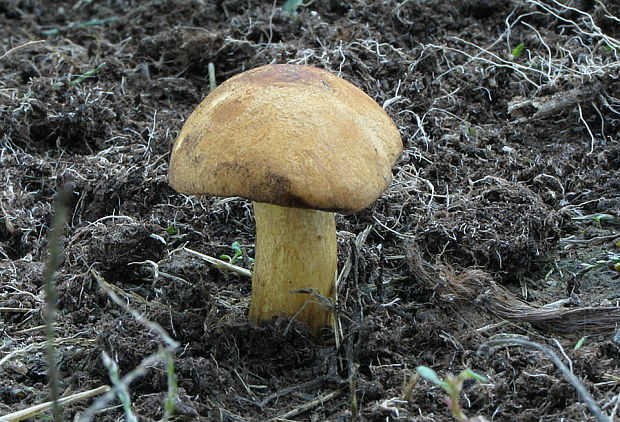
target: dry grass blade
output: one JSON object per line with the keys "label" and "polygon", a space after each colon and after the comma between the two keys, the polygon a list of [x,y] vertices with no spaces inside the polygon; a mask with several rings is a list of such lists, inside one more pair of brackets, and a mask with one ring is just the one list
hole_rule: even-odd
{"label": "dry grass blade", "polygon": [[[35,417],[53,408],[53,402],[46,402],[18,411],[0,417],[0,422],[14,422]],[[109,391],[110,387],[106,385],[94,389],[74,394],[69,396],[58,399],[58,405],[65,405],[79,401],[81,401],[89,398]]]}
{"label": "dry grass blade", "polygon": [[549,309],[532,305],[518,298],[507,289],[495,283],[486,272],[476,269],[465,269],[459,272],[444,263],[438,262],[432,265],[424,261],[418,251],[414,248],[409,248],[407,252],[407,261],[416,278],[428,288],[434,290],[440,299],[448,302],[475,301],[481,304],[483,308],[499,317],[507,320],[528,322],[543,330],[563,334],[602,334],[614,332],[620,324],[620,307],[607,306],[603,307],[559,308],[553,308]]}
{"label": "dry grass blade", "polygon": [[515,321],[526,321],[544,330],[564,334],[577,333],[604,334],[614,332],[620,323],[620,307],[593,307],[545,309],[533,306],[517,298],[507,290],[498,285],[492,284],[487,291],[483,292],[478,299],[487,310],[502,318]]}
{"label": "dry grass blade", "polygon": [[[96,344],[96,340],[83,338],[55,338],[53,341],[55,347],[68,346],[90,348],[94,347]],[[0,361],[0,367],[8,361],[18,356],[23,355],[31,351],[46,348],[50,340],[34,343],[20,349],[14,350],[5,356]],[[38,328],[42,328],[45,326],[39,326]]]}
{"label": "dry grass blade", "polygon": [[334,390],[334,391],[322,394],[315,399],[291,410],[270,420],[275,421],[281,421],[286,420],[289,418],[294,417],[305,412],[309,410],[341,395],[343,390]]}
{"label": "dry grass blade", "polygon": [[23,44],[17,46],[10,49],[0,56],[0,60],[6,57],[12,53],[20,49],[33,45],[46,42],[46,40],[35,40],[33,41],[29,41]]}
{"label": "dry grass blade", "polygon": [[20,308],[4,307],[0,307],[0,312],[15,313],[32,312],[37,311],[37,309],[29,308]]}
{"label": "dry grass blade", "polygon": [[252,272],[246,269],[226,262],[210,256],[201,253],[185,247],[178,249],[179,250],[184,251],[194,255],[214,265],[219,268],[225,269],[247,277],[252,277]]}
{"label": "dry grass blade", "polygon": [[125,298],[147,306],[151,308],[160,309],[168,309],[167,305],[154,301],[150,301],[139,295],[135,293],[131,292],[127,292],[121,288],[112,284],[108,283],[99,273],[93,270],[91,273],[95,278],[102,288],[106,291],[111,291]]}

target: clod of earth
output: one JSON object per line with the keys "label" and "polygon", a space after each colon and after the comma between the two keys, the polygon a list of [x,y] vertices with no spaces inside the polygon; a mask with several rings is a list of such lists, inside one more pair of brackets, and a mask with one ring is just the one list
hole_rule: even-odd
{"label": "clod of earth", "polygon": [[391,181],[391,169],[402,152],[402,142],[396,125],[376,102],[352,84],[324,70],[308,66],[290,65],[268,65],[241,73],[222,84],[200,103],[186,121],[173,147],[169,171],[171,186],[180,193],[243,197],[253,201],[256,220],[256,247],[250,310],[250,318],[255,321],[268,320],[279,314],[287,314],[306,324],[314,335],[331,322],[330,309],[316,301],[317,297],[333,299],[337,266],[335,212],[352,213],[365,209],[381,195]]}

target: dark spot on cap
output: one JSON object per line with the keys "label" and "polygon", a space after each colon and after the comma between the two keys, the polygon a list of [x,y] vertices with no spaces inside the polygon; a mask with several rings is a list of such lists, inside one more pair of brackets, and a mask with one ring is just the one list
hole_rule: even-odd
{"label": "dark spot on cap", "polygon": [[236,98],[229,100],[225,101],[219,104],[213,108],[212,113],[211,119],[213,123],[218,124],[222,122],[228,121],[236,118],[244,112],[246,108],[246,103],[247,103],[245,98]]}

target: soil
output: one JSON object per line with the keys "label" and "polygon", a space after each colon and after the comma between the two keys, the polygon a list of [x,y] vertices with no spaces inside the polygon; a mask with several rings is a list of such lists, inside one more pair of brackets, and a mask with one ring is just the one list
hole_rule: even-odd
{"label": "soil", "polygon": [[[433,368],[441,378],[469,368],[487,380],[465,382],[460,401],[465,414],[497,421],[582,421],[594,418],[571,384],[541,351],[513,344],[489,349],[482,346],[499,335],[519,335],[555,351],[607,415],[618,416],[620,372],[619,291],[620,219],[620,7],[614,2],[582,0],[350,1],[314,0],[283,11],[283,1],[233,0],[81,0],[77,1],[5,0],[0,4],[0,331],[0,415],[50,400],[44,329],[45,275],[57,242],[48,243],[55,210],[66,211],[61,260],[54,279],[58,290],[55,339],[60,394],[70,394],[112,383],[102,352],[116,362],[121,377],[137,369],[144,371],[128,386],[133,412],[140,421],[161,420],[170,383],[166,363],[153,354],[172,350],[177,390],[173,420],[218,421],[300,420],[317,421],[453,421],[441,389],[422,378],[405,401],[404,384],[420,365]],[[405,147],[387,192],[363,213],[337,216],[341,281],[335,310],[341,329],[317,341],[299,324],[285,317],[257,326],[247,320],[251,282],[248,277],[213,266],[186,249],[215,257],[232,253],[231,244],[238,241],[244,253],[236,265],[251,268],[255,228],[250,201],[177,194],[167,183],[168,153],[186,117],[208,92],[211,62],[218,84],[245,70],[269,63],[307,64],[327,69],[354,83],[383,106],[399,127]],[[95,415],[97,421],[121,421],[126,413],[115,398]],[[84,414],[92,400],[65,406],[63,420]],[[167,340],[152,323],[157,323],[173,340]],[[63,189],[66,199],[54,205]]]}

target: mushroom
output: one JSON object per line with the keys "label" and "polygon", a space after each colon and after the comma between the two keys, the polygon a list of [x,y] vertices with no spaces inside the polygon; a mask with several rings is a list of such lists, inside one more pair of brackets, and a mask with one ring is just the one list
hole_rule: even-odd
{"label": "mushroom", "polygon": [[315,300],[317,295],[330,299],[334,298],[337,257],[335,213],[354,213],[366,208],[380,196],[391,180],[391,169],[402,152],[402,143],[397,127],[378,104],[354,85],[324,70],[302,65],[267,65],[235,75],[212,91],[189,116],[173,146],[169,170],[170,184],[176,191],[187,194],[204,194],[242,197],[253,201],[256,224],[256,245],[249,316],[254,321],[269,320],[277,314],[287,314],[306,324],[313,335],[318,335],[322,327],[331,324],[331,310]]}

